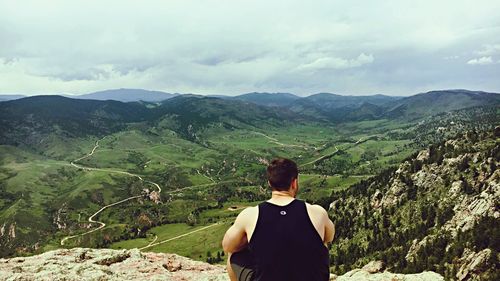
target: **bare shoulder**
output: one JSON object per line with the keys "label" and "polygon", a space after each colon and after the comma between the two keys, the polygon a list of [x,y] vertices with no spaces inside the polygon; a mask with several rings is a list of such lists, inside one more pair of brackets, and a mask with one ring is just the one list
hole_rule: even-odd
{"label": "bare shoulder", "polygon": [[241,215],[245,216],[255,214],[257,211],[258,213],[258,206],[251,206],[253,207],[248,207],[244,209],[243,210],[240,214]]}
{"label": "bare shoulder", "polygon": [[248,207],[241,211],[237,218],[237,220],[246,220],[250,219],[254,217],[258,214],[258,207],[256,206],[252,206],[254,207]]}
{"label": "bare shoulder", "polygon": [[327,212],[322,206],[313,204],[306,203],[306,205],[309,211],[312,212],[313,212],[318,215],[326,215],[327,217]]}

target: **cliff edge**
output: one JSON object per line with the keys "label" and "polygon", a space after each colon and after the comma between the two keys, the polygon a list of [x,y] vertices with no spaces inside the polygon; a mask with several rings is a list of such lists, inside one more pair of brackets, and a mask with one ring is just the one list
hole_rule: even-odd
{"label": "cliff edge", "polygon": [[[19,257],[7,259],[0,259],[0,280],[60,280],[68,281],[97,280],[101,281],[114,280],[162,280],[183,281],[187,280],[208,281],[225,281],[229,280],[223,265],[212,265],[202,262],[192,260],[178,255],[161,253],[141,252],[137,249],[124,250],[74,248],[72,249],[60,249],[29,257]],[[383,264],[372,262],[361,269],[357,269],[340,276],[332,275],[331,280],[341,281],[362,280],[397,280],[404,281],[443,280],[442,276],[433,272],[424,272],[417,274],[410,274],[406,275],[383,272]]]}

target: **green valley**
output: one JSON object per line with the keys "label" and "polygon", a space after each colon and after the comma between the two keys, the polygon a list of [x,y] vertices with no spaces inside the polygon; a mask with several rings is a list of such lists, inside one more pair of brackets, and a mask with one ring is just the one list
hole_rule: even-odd
{"label": "green valley", "polygon": [[[430,145],[436,145],[465,132],[479,132],[478,141],[494,144],[492,132],[499,123],[498,94],[486,94],[483,100],[479,94],[459,93],[463,102],[456,101],[442,112],[437,110],[431,114],[424,101],[436,103],[453,99],[455,93],[431,93],[405,98],[340,99],[334,96],[329,104],[324,101],[328,96],[298,99],[288,96],[281,102],[274,96],[266,106],[267,99],[258,95],[258,102],[252,102],[252,96],[246,96],[243,100],[181,95],[156,103],[79,100],[60,97],[34,97],[0,103],[0,257],[32,254],[63,247],[109,247],[117,249],[139,248],[146,251],[170,252],[209,262],[223,262],[224,257],[220,243],[223,235],[242,208],[258,204],[269,196],[265,175],[265,167],[272,158],[280,156],[294,159],[300,166],[300,198],[327,208],[341,196],[355,197],[360,192],[373,198],[375,190],[364,191],[369,183],[382,183],[381,175],[385,175]],[[338,259],[338,251],[345,252],[354,247],[347,239],[354,237],[358,248],[375,257],[367,237],[378,239],[361,226],[362,220],[351,222],[346,218],[352,213],[335,205],[330,215],[337,225],[344,227],[356,226],[351,232],[338,232],[338,243],[331,250],[335,270],[345,271],[350,268],[345,262],[361,265],[361,259],[356,254],[347,261]],[[383,224],[384,213],[364,224]],[[410,272],[416,268],[396,263],[393,268]],[[366,115],[366,102],[372,102],[377,109]],[[401,214],[392,210],[390,220],[403,220]],[[357,198],[353,206],[366,207],[367,202]],[[395,228],[389,235],[399,235],[401,229]],[[441,264],[441,271],[454,269]],[[344,112],[342,119],[335,112]],[[400,247],[407,249],[409,242]]]}

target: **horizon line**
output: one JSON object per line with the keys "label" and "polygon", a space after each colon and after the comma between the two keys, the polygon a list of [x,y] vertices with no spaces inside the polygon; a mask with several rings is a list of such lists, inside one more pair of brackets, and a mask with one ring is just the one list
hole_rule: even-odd
{"label": "horizon line", "polygon": [[406,97],[432,92],[447,91],[457,91],[480,92],[500,94],[500,92],[490,92],[482,90],[472,90],[459,88],[451,89],[437,89],[420,92],[407,95],[393,95],[381,93],[366,94],[362,94],[358,95],[346,93],[337,93],[325,91],[303,95],[299,95],[291,92],[283,92],[279,91],[275,92],[260,92],[256,91],[250,92],[244,92],[237,94],[224,94],[194,93],[188,92],[184,93],[174,92],[167,92],[160,90],[154,90],[138,88],[114,88],[112,89],[108,89],[92,92],[80,94],[70,93],[60,92],[62,93],[40,93],[34,94],[12,93],[0,93],[0,96],[20,96],[24,97],[41,96],[49,96],[53,95],[57,96],[74,97],[78,97],[98,93],[109,91],[130,90],[135,90],[151,92],[155,92],[163,94],[176,95],[187,95],[210,96],[215,97],[219,96],[230,97],[235,97],[243,95],[252,94],[269,94],[273,95],[282,94],[287,94],[295,96],[300,98],[307,97],[320,94],[327,94],[343,96],[360,96],[375,96]]}

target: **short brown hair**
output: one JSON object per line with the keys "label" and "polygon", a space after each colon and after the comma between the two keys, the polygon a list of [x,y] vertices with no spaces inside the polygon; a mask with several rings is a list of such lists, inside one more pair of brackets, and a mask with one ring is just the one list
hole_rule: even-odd
{"label": "short brown hair", "polygon": [[289,159],[283,158],[277,158],[273,159],[267,168],[267,178],[272,189],[275,189],[281,191],[285,191],[289,189],[292,181],[298,177],[298,171],[297,164],[293,161]]}

